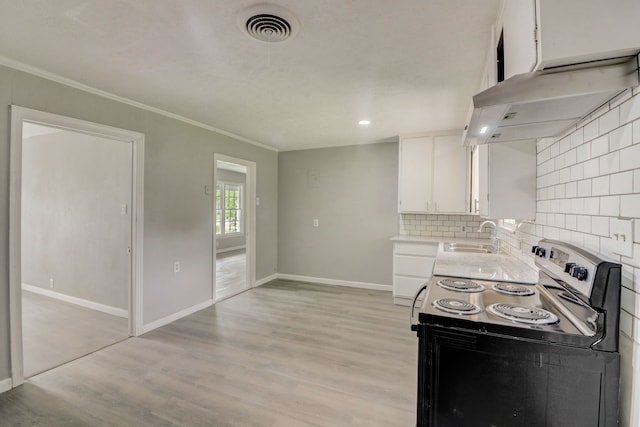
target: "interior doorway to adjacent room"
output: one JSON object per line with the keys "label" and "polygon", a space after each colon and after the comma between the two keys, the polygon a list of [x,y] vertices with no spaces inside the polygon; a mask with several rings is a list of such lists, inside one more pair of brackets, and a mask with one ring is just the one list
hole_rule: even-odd
{"label": "interior doorway to adjacent room", "polygon": [[255,274],[254,270],[255,232],[255,163],[216,154],[215,156],[213,221],[214,237],[214,300],[218,301],[245,291],[253,286]]}

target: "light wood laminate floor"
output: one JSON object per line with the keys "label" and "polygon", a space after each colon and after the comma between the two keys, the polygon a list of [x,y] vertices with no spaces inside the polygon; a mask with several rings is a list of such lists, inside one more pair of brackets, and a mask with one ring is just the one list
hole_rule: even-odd
{"label": "light wood laminate floor", "polygon": [[246,273],[246,249],[242,249],[233,251],[217,253],[216,257],[216,301],[227,298],[245,290],[247,286]]}
{"label": "light wood laminate floor", "polygon": [[129,336],[128,329],[128,319],[111,315],[56,299],[22,290],[24,374],[27,378],[68,362],[125,339]]}
{"label": "light wood laminate floor", "polygon": [[417,338],[409,329],[408,308],[393,305],[391,295],[386,292],[317,285],[286,281],[274,281],[246,292],[137,338],[132,338],[32,378],[23,386],[0,395],[0,420],[8,425],[77,426],[321,426],[405,427],[415,425]]}

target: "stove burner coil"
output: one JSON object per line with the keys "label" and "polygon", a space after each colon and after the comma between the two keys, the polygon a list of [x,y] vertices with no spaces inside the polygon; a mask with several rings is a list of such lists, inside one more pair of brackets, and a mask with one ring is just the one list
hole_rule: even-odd
{"label": "stove burner coil", "polygon": [[442,298],[437,300],[433,301],[433,306],[443,311],[455,314],[468,315],[477,314],[482,310],[477,306],[469,302],[463,300],[452,298]]}
{"label": "stove burner coil", "polygon": [[557,316],[543,309],[516,304],[504,303],[497,303],[486,307],[492,313],[506,319],[528,324],[545,325],[557,323],[559,320]]}
{"label": "stove burner coil", "polygon": [[470,280],[458,279],[442,279],[436,283],[443,288],[454,291],[463,292],[481,292],[485,289],[483,285],[477,283]]}
{"label": "stove burner coil", "polygon": [[529,296],[535,293],[532,289],[526,286],[517,284],[507,283],[496,283],[491,287],[496,291],[503,294],[519,296]]}

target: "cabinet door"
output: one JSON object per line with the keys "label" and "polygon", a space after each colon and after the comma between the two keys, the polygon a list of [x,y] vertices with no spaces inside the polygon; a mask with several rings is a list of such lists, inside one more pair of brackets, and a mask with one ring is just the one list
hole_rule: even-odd
{"label": "cabinet door", "polygon": [[430,210],[430,205],[432,198],[432,186],[433,142],[433,137],[420,137],[416,138],[408,138],[400,140],[399,177],[399,212],[426,212]]}
{"label": "cabinet door", "polygon": [[505,79],[517,74],[527,73],[533,70],[536,64],[537,58],[535,34],[536,23],[535,8],[535,0],[509,0],[504,3],[503,20],[504,59],[505,69]]}
{"label": "cabinet door", "polygon": [[469,175],[468,153],[469,149],[461,144],[459,135],[452,136],[441,136],[435,137],[433,161],[434,159],[433,193],[434,211],[448,213],[468,213]]}

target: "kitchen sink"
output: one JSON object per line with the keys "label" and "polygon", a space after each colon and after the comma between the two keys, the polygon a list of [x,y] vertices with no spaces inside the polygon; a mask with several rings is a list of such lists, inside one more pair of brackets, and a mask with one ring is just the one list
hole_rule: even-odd
{"label": "kitchen sink", "polygon": [[456,252],[477,253],[481,253],[490,254],[498,252],[494,246],[495,245],[488,244],[468,242],[452,242],[448,243],[443,243],[443,250],[446,252]]}

